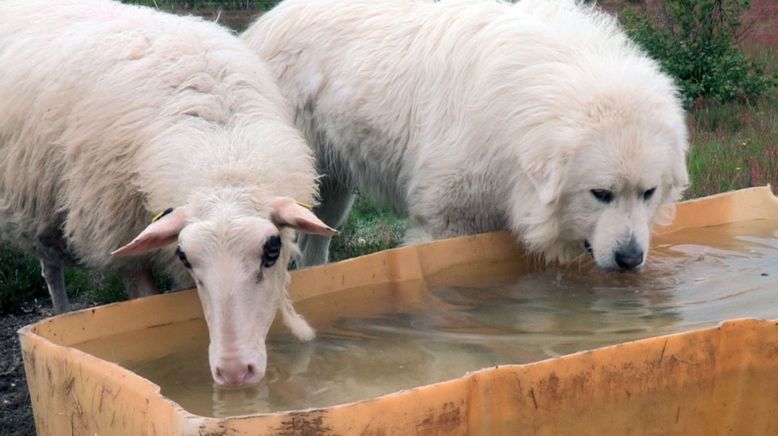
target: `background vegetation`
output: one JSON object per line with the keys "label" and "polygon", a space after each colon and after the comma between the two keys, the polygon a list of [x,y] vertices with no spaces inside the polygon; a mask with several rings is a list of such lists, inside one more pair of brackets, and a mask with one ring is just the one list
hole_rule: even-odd
{"label": "background vegetation", "polygon": [[[776,92],[776,76],[778,61],[775,38],[778,26],[778,13],[770,8],[773,0],[753,0],[761,7],[767,7],[767,20],[746,0],[602,0],[605,8],[619,15],[625,28],[634,40],[661,63],[665,70],[676,78],[688,109],[691,145],[689,160],[691,184],[686,197],[691,198],[744,187],[771,184],[778,187],[778,96]],[[331,260],[339,260],[397,246],[407,226],[405,220],[368,198],[360,196],[351,214],[332,244]],[[48,295],[37,260],[0,241],[0,313],[34,310],[48,303]],[[212,18],[219,17],[226,24],[239,29],[261,11],[272,7],[277,1],[257,0],[187,1],[151,0],[125,1],[177,12],[196,13]],[[116,275],[104,276],[71,267],[67,271],[66,280],[71,296],[99,304],[124,299],[121,282]],[[756,22],[769,28],[768,38],[750,38]],[[244,11],[230,16],[228,11]]]}
{"label": "background vegetation", "polygon": [[749,0],[667,0],[649,14],[645,9],[640,13],[627,8],[622,15],[623,23],[630,36],[636,41],[654,58],[660,61],[665,71],[675,78],[680,87],[687,107],[691,107],[700,100],[724,103],[735,101],[751,102],[767,93],[774,85],[774,79],[771,74],[765,74],[763,66],[759,60],[749,59],[738,45],[739,39],[745,36],[742,17],[750,6]]}
{"label": "background vegetation", "polygon": [[[633,1],[620,8],[622,22],[629,35],[660,63],[665,71],[676,79],[688,110],[691,146],[689,156],[690,186],[686,194],[690,198],[746,187],[770,184],[778,187],[778,96],[776,90],[778,67],[776,44],[778,40],[778,4],[767,0],[755,0],[753,6],[749,0],[685,0]],[[768,26],[772,32],[753,35],[759,24]]]}

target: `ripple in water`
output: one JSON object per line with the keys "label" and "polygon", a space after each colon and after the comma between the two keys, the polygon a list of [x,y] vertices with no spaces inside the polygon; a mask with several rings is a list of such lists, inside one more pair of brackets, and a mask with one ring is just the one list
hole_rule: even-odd
{"label": "ripple in water", "polygon": [[[162,393],[193,413],[208,416],[228,416],[328,406],[361,400],[409,388],[459,377],[470,371],[501,364],[529,362],[631,340],[715,325],[723,320],[743,317],[778,318],[778,221],[755,221],[731,225],[689,230],[656,238],[648,266],[639,274],[603,274],[588,265],[552,268],[509,279],[484,276],[480,287],[440,287],[427,290],[420,283],[412,284],[416,297],[410,304],[386,304],[384,312],[367,316],[342,317],[318,326],[318,336],[312,343],[300,343],[284,332],[270,338],[267,378],[254,388],[224,389],[212,385],[207,356],[207,333],[201,320],[178,326],[179,335],[163,326],[154,336],[155,341],[170,337],[172,353],[138,362],[119,362],[162,387]],[[146,339],[125,337],[109,338],[82,348],[104,357],[110,357],[110,349]],[[318,303],[314,301],[298,305],[303,313]],[[342,299],[361,294],[359,289]]]}

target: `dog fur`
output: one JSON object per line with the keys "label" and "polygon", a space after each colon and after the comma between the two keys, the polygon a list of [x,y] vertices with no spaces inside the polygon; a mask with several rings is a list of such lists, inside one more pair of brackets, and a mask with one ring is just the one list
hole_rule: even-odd
{"label": "dog fur", "polygon": [[[413,242],[509,228],[530,251],[550,261],[568,262],[591,250],[598,265],[604,269],[639,269],[647,255],[652,224],[671,215],[671,206],[689,182],[684,158],[688,147],[684,113],[674,82],[624,34],[614,18],[594,8],[565,0],[523,0],[515,4],[488,0],[435,2],[407,0],[287,0],[263,16],[242,35],[247,44],[269,62],[296,115],[296,121],[315,150],[322,174],[320,217],[330,225],[338,225],[352,204],[354,188],[374,193],[412,219],[408,239]],[[327,262],[328,239],[309,236],[302,241],[304,265]],[[641,262],[622,268],[618,256],[626,252]],[[597,198],[593,192],[611,192],[610,203]]]}

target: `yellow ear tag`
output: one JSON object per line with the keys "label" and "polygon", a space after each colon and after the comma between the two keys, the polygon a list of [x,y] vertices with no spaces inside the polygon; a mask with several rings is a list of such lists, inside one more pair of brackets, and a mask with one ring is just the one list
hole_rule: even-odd
{"label": "yellow ear tag", "polygon": [[313,206],[309,204],[299,201],[295,200],[296,203],[301,206],[309,210],[313,210]]}
{"label": "yellow ear tag", "polygon": [[153,223],[157,221],[164,216],[170,214],[172,211],[173,213],[174,208],[168,208],[163,211],[157,214],[151,219],[151,223]]}

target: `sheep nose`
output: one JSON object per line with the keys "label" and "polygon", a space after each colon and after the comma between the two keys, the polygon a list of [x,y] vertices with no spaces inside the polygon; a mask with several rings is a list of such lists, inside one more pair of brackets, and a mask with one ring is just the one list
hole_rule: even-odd
{"label": "sheep nose", "polygon": [[262,379],[265,373],[260,373],[256,365],[236,360],[223,361],[215,367],[213,377],[218,384],[225,385],[241,386],[255,383]]}
{"label": "sheep nose", "polygon": [[638,244],[632,239],[626,247],[617,251],[615,254],[615,259],[616,263],[621,270],[632,270],[638,267],[643,263],[644,253],[642,249],[638,247]]}

